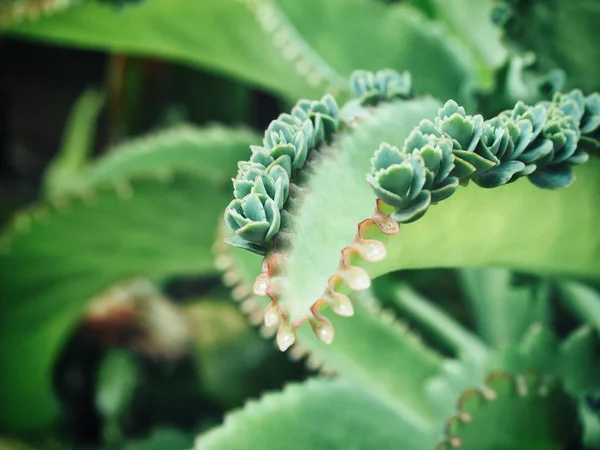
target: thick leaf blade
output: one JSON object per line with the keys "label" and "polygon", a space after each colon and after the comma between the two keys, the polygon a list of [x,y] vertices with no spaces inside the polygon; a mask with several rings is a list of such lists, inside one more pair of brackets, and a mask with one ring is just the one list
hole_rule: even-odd
{"label": "thick leaf blade", "polygon": [[[91,298],[114,283],[139,276],[147,277],[209,273],[215,271],[210,250],[223,209],[229,200],[230,188],[226,183],[225,166],[242,157],[254,135],[231,131],[231,143],[222,130],[217,132],[219,139],[207,139],[207,145],[201,145],[202,137],[213,132],[191,132],[192,140],[186,133],[168,132],[151,140],[137,141],[88,169],[76,190],[81,196],[70,200],[63,198],[54,205],[46,204],[22,213],[4,237],[0,259],[0,270],[4,275],[0,293],[3,300],[0,304],[0,358],[6,377],[0,385],[0,422],[9,429],[33,429],[48,426],[55,417],[57,410],[51,386],[51,372],[54,359]],[[134,175],[145,177],[129,181]],[[202,175],[211,172],[211,178]]]}
{"label": "thick leaf blade", "polygon": [[[378,70],[387,67],[401,71],[410,71],[416,92],[429,94],[442,98],[454,98],[461,101],[469,101],[468,90],[475,81],[471,71],[472,67],[469,57],[439,23],[428,20],[417,10],[406,4],[386,5],[382,2],[350,2],[342,0],[313,0],[298,2],[294,0],[281,0],[281,7],[288,15],[293,24],[315,50],[342,74],[349,76],[354,69]],[[444,76],[439,77],[439,70],[443,66]]]}
{"label": "thick leaf blade", "polygon": [[[361,386],[364,390],[396,410],[404,418],[417,426],[426,427],[430,425],[433,414],[423,392],[423,386],[429,378],[437,375],[441,369],[441,358],[418,339],[405,325],[394,319],[390,312],[381,311],[371,297],[363,295],[354,299],[354,316],[350,318],[337,317],[329,311],[324,312],[335,327],[335,338],[332,344],[328,345],[316,339],[309,326],[298,329],[298,345],[289,351],[298,355],[308,354],[308,364],[336,374],[340,378]],[[227,267],[224,280],[235,279],[234,296],[237,291],[248,292],[260,270],[260,256],[246,251],[228,246],[222,249],[218,257]],[[262,310],[269,304],[266,297],[240,298],[243,310],[252,305],[254,320],[262,321]]]}
{"label": "thick leaf blade", "polygon": [[418,450],[431,447],[435,441],[435,435],[421,432],[407,424],[393,411],[357,387],[344,382],[312,380],[302,385],[291,385],[281,393],[267,395],[257,402],[250,403],[241,411],[227,417],[223,426],[200,436],[196,441],[195,450],[235,450],[281,448],[288,450],[323,449],[327,448],[334,449],[351,448],[356,450],[379,449],[395,449]]}
{"label": "thick leaf blade", "polygon": [[[321,95],[325,87],[332,84],[338,89],[345,89],[345,80],[337,75],[319,56],[309,51],[301,40],[296,46],[309,72],[297,69],[296,61],[287,62],[282,56],[281,50],[286,44],[277,33],[281,30],[289,36],[292,30],[278,18],[279,12],[275,4],[268,1],[254,2],[210,0],[198,2],[183,0],[152,0],[121,11],[109,4],[98,2],[86,2],[54,15],[40,18],[34,22],[24,22],[10,26],[7,30],[14,35],[81,47],[106,50],[120,53],[157,56],[184,62],[216,72],[230,75],[293,98]],[[315,73],[317,81],[310,81],[309,73]]]}

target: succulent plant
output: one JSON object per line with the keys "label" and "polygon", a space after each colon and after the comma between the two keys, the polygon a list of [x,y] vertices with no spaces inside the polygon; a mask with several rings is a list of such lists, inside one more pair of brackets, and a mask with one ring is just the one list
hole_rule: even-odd
{"label": "succulent plant", "polygon": [[390,101],[396,99],[405,99],[411,97],[411,76],[409,72],[405,72],[401,74],[394,70],[390,69],[383,69],[374,73],[369,71],[359,70],[353,72],[350,80],[351,90],[358,99],[359,103],[363,105],[374,105],[381,101]]}
{"label": "succulent plant", "polygon": [[[566,74],[565,85],[583,89],[557,95],[550,102],[535,103],[557,85],[551,76],[542,87],[523,84],[508,95],[492,81],[516,48],[502,45],[499,32],[485,21],[492,5],[488,2],[364,2],[242,0],[241,2],[152,0],[138,8],[111,7],[136,0],[0,0],[0,29],[18,37],[175,59],[248,83],[282,97],[321,96],[326,91],[340,98],[355,96],[339,110],[332,95],[317,101],[303,100],[267,128],[263,139],[230,128],[213,135],[201,133],[158,134],[73,173],[74,188],[65,197],[49,196],[37,207],[19,213],[0,239],[0,272],[8,274],[0,285],[0,364],[6,381],[0,384],[0,429],[25,435],[49,428],[63,413],[58,407],[50,375],[65,342],[79,322],[87,300],[103,288],[133,275],[167,280],[183,275],[214,274],[216,265],[253,322],[264,320],[264,332],[277,335],[277,345],[334,380],[310,380],[270,394],[227,416],[224,425],[200,435],[196,443],[198,450],[277,448],[475,449],[479,450],[600,449],[600,298],[593,289],[563,280],[567,277],[600,280],[600,94],[582,95],[598,89],[598,46],[593,44],[598,16],[594,0],[500,0],[513,5],[496,15],[509,28],[506,37],[520,38],[537,58],[531,72]],[[468,328],[442,310],[443,295],[431,302],[395,279],[381,276],[409,268],[506,266],[527,272],[516,284],[507,271],[460,271],[461,290],[473,321]],[[414,99],[409,72],[353,73],[350,88],[345,76],[358,61],[368,67],[389,63],[411,72],[416,92],[426,94]],[[224,223],[234,232],[228,242],[266,256],[263,259],[222,244],[223,206],[228,203]],[[251,141],[248,157],[233,180],[233,201],[223,188]],[[140,445],[191,449],[191,441],[152,440]],[[568,329],[554,330],[552,313],[568,316]],[[477,114],[515,107],[487,120]],[[208,248],[219,234],[214,262]],[[231,325],[219,311],[210,318]],[[223,27],[221,19],[231,16],[233,26]],[[50,11],[78,4],[52,17]],[[465,16],[478,26],[464,28]],[[425,279],[428,290],[439,278]],[[492,91],[488,100],[475,93]]]}
{"label": "succulent plant", "polygon": [[367,176],[367,180],[378,197],[386,203],[398,209],[392,216],[396,221],[408,223],[418,219],[426,212],[429,205],[447,198],[455,192],[458,186],[458,177],[448,177],[454,166],[452,156],[452,141],[448,138],[422,134],[421,129],[416,129],[409,136],[402,151],[386,143],[382,143],[372,159],[372,173]]}
{"label": "succulent plant", "polygon": [[[447,175],[442,172],[439,176],[431,169],[437,165],[427,164],[414,157],[403,156],[398,149],[384,148],[377,151],[367,180],[379,198],[397,209],[392,216],[397,221],[407,223],[415,220],[424,214],[431,203],[446,198],[456,190],[457,182],[465,183],[471,179],[483,187],[492,188],[512,182],[526,175],[536,186],[551,189],[569,186],[574,180],[571,166],[588,161],[588,153],[578,146],[582,132],[580,125],[585,115],[584,129],[588,135],[598,127],[598,98],[595,93],[586,99],[580,91],[576,90],[566,94],[556,94],[551,102],[543,102],[532,108],[519,101],[514,108],[484,122],[481,115],[468,116],[463,108],[450,100],[439,111],[434,121],[424,120],[417,129],[421,135],[434,136],[452,143],[453,167]],[[433,185],[434,189],[442,189],[445,197],[429,200],[427,194],[420,191],[422,184],[426,192],[432,184],[425,184],[424,167],[428,167],[433,176],[428,177],[439,183],[450,174],[450,179],[439,187]],[[405,142],[402,153],[407,154],[414,146],[412,133]],[[405,162],[408,157],[411,162]]]}
{"label": "succulent plant", "polygon": [[320,101],[301,100],[296,103],[290,114],[281,114],[276,120],[272,121],[265,132],[262,146],[250,146],[252,153],[249,161],[238,162],[238,175],[233,181],[235,199],[225,209],[225,222],[236,235],[226,241],[263,255],[281,226],[281,216],[280,211],[288,200],[290,185],[298,171],[304,166],[309,152],[330,140],[340,127],[340,113],[334,98],[330,95],[324,95]]}

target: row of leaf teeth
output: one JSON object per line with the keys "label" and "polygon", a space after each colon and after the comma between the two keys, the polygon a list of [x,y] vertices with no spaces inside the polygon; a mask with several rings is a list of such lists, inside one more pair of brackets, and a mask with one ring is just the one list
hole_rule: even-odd
{"label": "row of leaf teeth", "polygon": [[[222,273],[222,280],[225,285],[231,289],[231,297],[240,304],[240,308],[247,317],[251,324],[256,326],[262,324],[262,309],[258,302],[254,299],[251,291],[243,281],[242,278],[235,269],[235,265],[232,259],[224,250],[226,247],[221,239],[217,239],[214,249],[216,256],[215,261],[215,265]],[[261,330],[261,334],[268,335],[270,331],[267,326]]]}
{"label": "row of leaf teeth", "polygon": [[375,213],[369,218],[361,222],[358,226],[358,231],[352,244],[341,251],[340,263],[336,272],[329,279],[321,298],[314,302],[310,308],[313,317],[292,322],[279,302],[280,297],[287,287],[287,279],[284,272],[285,260],[285,255],[281,253],[271,253],[264,258],[262,266],[262,274],[256,278],[253,289],[254,293],[259,296],[267,296],[271,299],[271,303],[266,309],[264,315],[264,324],[268,327],[273,327],[279,324],[276,340],[279,348],[284,351],[294,344],[296,340],[296,328],[301,325],[304,321],[308,321],[316,337],[329,345],[334,339],[334,329],[331,323],[320,311],[327,306],[337,315],[348,317],[355,313],[350,299],[347,295],[340,292],[342,286],[348,286],[353,292],[370,288],[370,278],[365,269],[354,264],[357,259],[369,262],[376,262],[386,258],[386,250],[384,244],[377,240],[365,238],[366,233],[375,226],[382,232],[389,235],[396,234],[399,230],[399,225],[387,214],[382,211],[381,207],[382,203],[378,200]]}
{"label": "row of leaf teeth", "polygon": [[289,24],[284,16],[270,0],[239,0],[248,7],[255,16],[264,33],[272,38],[273,46],[279,50],[283,59],[294,65],[295,72],[305,79],[309,86],[325,86],[326,90],[336,96],[346,85],[346,80],[330,68],[321,58],[306,47],[301,38],[297,36],[293,26]]}
{"label": "row of leaf teeth", "polygon": [[[530,372],[520,375],[513,375],[506,372],[492,372],[487,378],[483,386],[476,388],[469,389],[460,396],[457,405],[457,412],[448,420],[445,430],[446,438],[436,446],[436,450],[459,449],[463,447],[463,443],[460,437],[453,435],[452,429],[457,423],[468,424],[473,421],[472,414],[463,410],[465,403],[475,397],[479,397],[483,403],[493,402],[498,399],[498,394],[489,385],[500,379],[506,379],[512,382],[515,394],[520,398],[524,398],[530,396],[547,397],[550,393],[551,387],[558,387],[558,384],[553,386],[543,381],[537,372]],[[530,389],[527,384],[525,377],[534,379],[536,384],[534,389]],[[560,382],[557,378],[553,382]]]}
{"label": "row of leaf teeth", "polygon": [[[274,324],[268,325],[262,306],[256,300],[252,291],[236,269],[235,263],[229,254],[230,247],[223,242],[222,236],[218,236],[214,247],[215,259],[215,266],[222,274],[222,279],[224,284],[231,289],[231,295],[234,300],[238,302],[242,311],[247,317],[251,325],[259,327],[259,331],[262,337],[267,338],[272,338],[277,332],[277,320]],[[329,377],[335,375],[335,369],[327,365],[325,361],[320,357],[311,353],[307,349],[297,343],[290,349],[289,356],[292,361],[299,361],[303,360],[306,367],[312,371],[317,371],[321,374]]]}

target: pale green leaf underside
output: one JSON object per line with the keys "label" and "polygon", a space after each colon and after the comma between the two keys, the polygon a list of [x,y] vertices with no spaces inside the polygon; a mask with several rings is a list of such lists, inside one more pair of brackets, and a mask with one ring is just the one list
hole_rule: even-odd
{"label": "pale green leaf underside", "polygon": [[194,450],[235,450],[268,449],[302,450],[311,449],[346,449],[351,450],[389,449],[420,450],[433,447],[436,436],[420,432],[404,422],[395,412],[359,388],[347,382],[311,380],[304,384],[288,386],[282,393],[268,394],[257,402],[250,403],[242,410],[227,417],[224,426],[211,430],[197,439]]}
{"label": "pale green leaf underside", "polygon": [[[256,138],[250,133],[217,128],[201,131],[186,128],[157,134],[154,141],[145,139],[133,141],[83,172],[84,180],[77,190],[84,186],[82,199],[60,200],[55,208],[45,205],[24,213],[13,223],[14,230],[5,234],[0,261],[0,270],[4,275],[0,293],[3,300],[0,304],[0,361],[7,381],[0,385],[0,422],[8,428],[19,426],[25,429],[47,426],[55,416],[56,409],[51,386],[51,369],[57,354],[90,298],[112,284],[130,278],[208,273],[214,271],[211,251],[216,227],[229,197],[228,170],[236,170],[233,162],[245,156],[249,142]],[[215,169],[210,179],[202,175],[205,171]]]}

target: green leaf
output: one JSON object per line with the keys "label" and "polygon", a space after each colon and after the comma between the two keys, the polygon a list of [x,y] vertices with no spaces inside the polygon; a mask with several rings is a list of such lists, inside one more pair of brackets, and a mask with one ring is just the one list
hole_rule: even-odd
{"label": "green leaf", "polygon": [[600,331],[600,295],[594,289],[579,283],[571,282],[564,282],[559,284],[559,288],[561,293],[561,298],[567,307],[582,320],[594,326],[599,333]]}
{"label": "green leaf", "polygon": [[[296,2],[288,0],[277,2],[269,0],[247,1],[223,1],[153,0],[121,12],[109,5],[87,2],[62,13],[30,23],[13,24],[8,30],[16,35],[71,45],[108,50],[113,52],[159,56],[184,62],[216,72],[230,75],[292,98],[320,95],[324,89],[342,93],[347,92],[347,77],[357,68],[374,69],[388,67],[411,71],[417,91],[469,101],[473,81],[468,57],[439,24],[428,20],[418,11],[407,5],[386,6],[375,2],[350,2],[335,0]],[[444,78],[440,83],[437,67],[444,67]]]}
{"label": "green leaf", "polygon": [[59,151],[50,163],[44,174],[45,195],[51,197],[69,190],[90,158],[95,134],[96,121],[104,103],[105,97],[102,92],[89,89],[80,96],[71,110],[63,136],[63,141]]}
{"label": "green leaf", "polygon": [[567,337],[561,344],[559,349],[561,374],[565,381],[566,388],[571,392],[584,395],[596,391],[600,391],[600,338],[595,330],[587,326],[583,326]]}
{"label": "green leaf", "polygon": [[115,147],[105,156],[94,164],[89,165],[82,173],[78,181],[77,190],[84,190],[92,188],[100,183],[116,183],[135,174],[167,179],[172,171],[191,171],[214,183],[230,185],[230,178],[235,175],[237,161],[249,154],[249,146],[260,138],[256,134],[245,128],[234,128],[216,125],[200,128],[189,125],[179,125],[170,129],[146,135]]}
{"label": "green leaf", "polygon": [[463,355],[467,355],[480,358],[484,356],[487,351],[485,343],[476,336],[462,326],[455,320],[441,309],[423,297],[405,284],[398,287],[394,296],[394,302],[401,312],[417,323],[422,326],[440,340],[453,349],[457,356]]}
{"label": "green leaf", "polygon": [[451,198],[437,205],[418,222],[405,225],[396,234],[390,219],[381,218],[386,211],[373,214],[376,204],[364,174],[368,170],[370,157],[381,141],[399,144],[421,119],[431,116],[437,105],[433,100],[424,99],[391,104],[376,108],[333,142],[331,146],[320,149],[315,162],[302,181],[302,195],[289,211],[288,221],[268,258],[271,267],[261,280],[261,284],[275,278],[277,304],[286,317],[284,327],[293,327],[307,319],[317,326],[319,320],[310,309],[318,303],[333,303],[330,291],[340,294],[368,288],[371,278],[406,268],[504,266],[530,271],[565,274],[590,278],[600,275],[600,236],[592,225],[600,222],[600,212],[595,202],[600,194],[599,163],[596,159],[576,168],[578,181],[569,189],[544,191],[523,180],[490,191],[473,185],[462,189]]}
{"label": "green leaf", "polygon": [[355,314],[350,320],[328,312],[326,316],[335,328],[335,339],[329,346],[315,338],[309,327],[299,328],[298,333],[299,350],[308,351],[311,363],[317,365],[322,364],[324,371],[336,373],[340,378],[354,382],[382,402],[393,408],[407,421],[423,429],[431,428],[434,412],[430,405],[426,403],[423,388],[425,381],[438,373],[441,367],[442,358],[421,342],[405,325],[394,318],[392,312],[380,311],[364,293],[353,296]]}
{"label": "green leaf", "polygon": [[137,369],[136,362],[132,354],[124,350],[118,350],[109,353],[103,360],[99,368],[95,402],[97,408],[104,418],[110,421],[117,420],[126,410],[133,395],[133,391],[137,382]]}
{"label": "green leaf", "polygon": [[391,409],[357,387],[344,382],[311,380],[304,384],[288,386],[282,393],[268,394],[257,402],[251,402],[242,410],[226,417],[224,425],[198,437],[195,450],[279,449],[294,450],[317,449],[353,449],[357,450],[378,449],[393,449],[420,450],[431,447],[435,441],[435,434],[421,432],[407,423]]}
{"label": "green leaf", "polygon": [[16,232],[3,247],[0,270],[7,276],[0,289],[3,301],[0,307],[0,358],[6,381],[0,385],[0,420],[5,427],[25,429],[49,425],[56,412],[51,385],[51,369],[55,357],[91,297],[110,285],[122,280],[140,276],[167,276],[177,274],[195,274],[212,270],[212,259],[207,251],[212,243],[213,231],[229,194],[194,175],[176,175],[166,183],[154,180],[136,181],[127,184],[127,190],[101,189],[94,193],[93,203],[75,200],[61,210],[41,209],[34,214],[22,215]]}
{"label": "green leaf", "polygon": [[456,448],[457,443],[466,449],[495,450],[560,450],[579,443],[581,438],[581,430],[575,402],[564,392],[559,384],[555,382],[549,383],[542,380],[538,375],[530,373],[515,377],[504,373],[494,373],[489,376],[483,389],[466,391],[459,399],[458,412],[448,423],[446,429],[446,442],[436,447],[441,450]]}
{"label": "green leaf", "polygon": [[[392,407],[407,420],[421,427],[429,427],[434,414],[424,396],[423,387],[427,379],[436,375],[441,369],[441,358],[421,342],[406,326],[395,319],[390,311],[382,311],[371,296],[361,293],[354,297],[354,316],[350,319],[337,316],[329,311],[324,312],[335,328],[335,339],[329,346],[315,338],[309,327],[302,327],[298,330],[297,345],[290,350],[296,358],[308,354],[308,365],[314,368],[318,368],[359,385],[366,391]],[[219,247],[217,262],[225,272],[223,279],[227,282],[234,280],[233,295],[242,301],[242,309],[250,313],[252,322],[261,323],[268,303],[265,298],[251,296],[249,287],[260,272],[260,256],[243,250],[224,245]],[[238,292],[247,292],[241,299]]]}
{"label": "green leaf", "polygon": [[[0,288],[0,360],[5,376],[0,384],[0,422],[8,429],[30,430],[49,426],[56,416],[57,408],[51,384],[51,372],[55,357],[92,297],[117,282],[136,277],[163,277],[213,272],[213,260],[209,250],[213,243],[214,232],[229,198],[230,187],[218,175],[221,162],[229,164],[247,151],[247,144],[232,131],[232,142],[222,139],[199,145],[202,133],[183,134],[171,133],[132,146],[130,157],[125,147],[106,160],[107,170],[101,162],[89,169],[89,182],[97,185],[81,191],[81,197],[62,199],[22,212],[3,236],[0,269],[6,276]],[[201,175],[203,170],[217,169],[211,180]],[[163,174],[157,181],[157,172]],[[138,178],[130,179],[136,173]]]}
{"label": "green leaf", "polygon": [[[300,2],[293,0],[280,0],[281,6],[297,29],[317,52],[343,75],[348,76],[355,69],[378,70],[384,67],[411,72],[414,88],[417,93],[427,93],[443,98],[453,98],[468,102],[471,98],[467,92],[474,82],[469,58],[438,23],[429,20],[417,10],[406,4],[387,5],[375,1],[365,2],[338,0],[308,0]],[[440,67],[444,72],[444,77],[439,76]]]}
{"label": "green leaf", "polygon": [[550,0],[546,1],[517,1],[513,17],[509,23],[507,31],[508,36],[536,54],[538,67],[543,73],[559,67],[567,73],[567,88],[579,88],[588,92],[600,89],[600,67],[589,62],[600,60],[600,48],[596,45],[597,25],[600,18],[600,4],[595,0]]}
{"label": "green leaf", "polygon": [[193,445],[193,438],[191,435],[175,429],[165,428],[158,428],[153,430],[151,434],[144,439],[140,439],[128,442],[122,448],[122,450],[189,450]]}
{"label": "green leaf", "polygon": [[443,0],[428,0],[434,16],[449,30],[468,51],[474,60],[479,77],[485,86],[491,87],[494,71],[500,67],[506,58],[507,52],[501,40],[501,31],[492,21],[492,15],[494,0],[482,0],[475,2],[468,0],[460,0],[450,3]]}
{"label": "green leaf", "polygon": [[345,133],[329,147],[320,150],[321,160],[304,184],[307,190],[300,208],[293,212],[293,226],[290,233],[294,246],[288,251],[284,248],[286,276],[288,283],[278,302],[289,315],[291,321],[300,320],[306,316],[311,304],[321,297],[330,277],[338,270],[342,249],[351,244],[355,237],[357,224],[371,215],[375,207],[375,199],[365,179],[373,152],[382,141],[393,143],[402,142],[413,128],[424,118],[433,116],[438,108],[438,103],[430,99],[400,102],[376,108],[372,114],[362,119],[359,126]]}
{"label": "green leaf", "polygon": [[34,21],[11,25],[7,30],[12,34],[22,37],[119,53],[156,56],[171,59],[232,76],[293,98],[320,95],[327,86],[339,91],[345,89],[346,81],[306,44],[290,25],[275,3],[267,0],[257,2],[209,0],[198,2],[186,0],[153,0],[122,11],[109,4],[97,2],[85,2],[68,10]]}
{"label": "green leaf", "polygon": [[487,341],[496,347],[519,341],[526,330],[533,322],[540,322],[544,323],[548,321],[548,293],[544,285],[537,286],[537,290],[524,287],[518,288],[511,286],[511,273],[505,269],[465,269],[460,271],[460,279],[468,301],[473,311],[478,331]]}
{"label": "green leaf", "polygon": [[458,191],[452,198],[432,208],[419,222],[405,226],[398,234],[388,237],[376,232],[367,237],[376,237],[385,243],[388,251],[388,257],[382,261],[364,266],[372,276],[406,268],[495,266],[505,266],[521,270],[545,273],[562,273],[567,275],[591,278],[600,276],[600,236],[593,226],[600,221],[600,211],[595,200],[600,196],[600,179],[596,176],[600,168],[600,161],[593,159],[588,163],[575,169],[577,180],[570,188],[550,191],[540,189],[523,180],[492,190],[482,189],[471,185]]}
{"label": "green leaf", "polygon": [[124,350],[115,350],[105,356],[99,368],[95,398],[96,408],[101,415],[103,423],[103,437],[106,442],[113,443],[119,442],[122,438],[122,433],[119,422],[129,407],[138,381],[138,374],[136,362],[132,354]]}
{"label": "green leaf", "polygon": [[262,338],[250,325],[237,307],[229,302],[203,299],[186,306],[186,314],[192,325],[193,335],[192,354],[196,362],[198,374],[204,395],[228,409],[241,405],[245,399],[257,396],[266,388],[280,382],[285,375],[284,357],[273,347],[272,343]]}
{"label": "green leaf", "polygon": [[519,343],[511,345],[505,346],[495,355],[488,362],[488,366],[496,370],[500,369],[508,371],[512,373],[522,373],[528,371],[536,371],[537,373],[558,375],[560,370],[560,365],[558,362],[558,339],[552,330],[538,323],[531,325]]}

